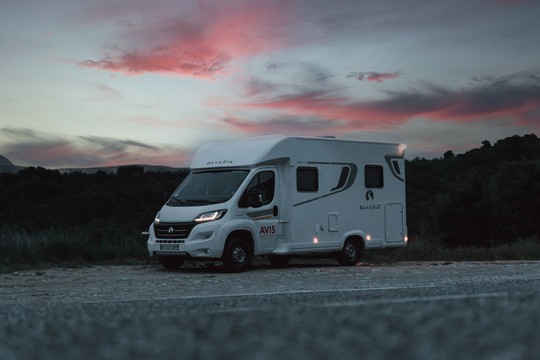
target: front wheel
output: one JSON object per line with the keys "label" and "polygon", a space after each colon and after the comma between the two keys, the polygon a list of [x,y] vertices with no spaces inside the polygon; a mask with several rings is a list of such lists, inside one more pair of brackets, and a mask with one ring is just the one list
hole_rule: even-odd
{"label": "front wheel", "polygon": [[354,239],[347,239],[344,244],[343,248],[337,255],[337,259],[340,265],[345,266],[354,266],[359,261],[361,249],[359,241]]}
{"label": "front wheel", "polygon": [[227,243],[223,255],[222,259],[224,267],[227,272],[242,272],[246,270],[250,266],[252,257],[249,245],[247,241],[240,238],[236,238]]}

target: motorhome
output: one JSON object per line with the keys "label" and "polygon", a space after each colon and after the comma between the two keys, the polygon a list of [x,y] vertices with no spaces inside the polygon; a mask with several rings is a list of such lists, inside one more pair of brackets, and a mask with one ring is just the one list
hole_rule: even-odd
{"label": "motorhome", "polygon": [[336,258],[341,265],[356,265],[363,250],[402,247],[407,244],[404,144],[341,140],[329,138],[288,137],[279,135],[246,138],[238,141],[209,143],[199,148],[193,157],[189,173],[158,213],[150,226],[147,247],[150,255],[158,257],[160,263],[167,268],[179,268],[188,260],[220,261],[228,272],[238,272],[246,270],[255,256],[266,256],[271,264],[283,266],[293,256],[328,255]]}

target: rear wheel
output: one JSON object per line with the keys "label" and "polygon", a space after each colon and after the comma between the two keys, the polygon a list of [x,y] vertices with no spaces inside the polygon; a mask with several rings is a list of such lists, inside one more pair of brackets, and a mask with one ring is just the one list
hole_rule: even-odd
{"label": "rear wheel", "polygon": [[224,267],[227,272],[242,272],[246,270],[250,266],[252,258],[250,247],[247,241],[243,239],[239,238],[235,238],[228,242],[225,248],[222,259]]}
{"label": "rear wheel", "polygon": [[278,255],[270,254],[269,256],[268,254],[268,259],[272,266],[281,267],[286,265],[289,261],[290,260],[290,256],[286,255]]}
{"label": "rear wheel", "polygon": [[174,270],[178,269],[183,265],[185,261],[185,257],[179,256],[159,256],[158,258],[161,265],[165,268],[170,270]]}
{"label": "rear wheel", "polygon": [[361,248],[360,241],[353,239],[347,239],[344,244],[343,248],[337,255],[337,259],[340,265],[345,266],[353,266],[359,261],[360,257]]}

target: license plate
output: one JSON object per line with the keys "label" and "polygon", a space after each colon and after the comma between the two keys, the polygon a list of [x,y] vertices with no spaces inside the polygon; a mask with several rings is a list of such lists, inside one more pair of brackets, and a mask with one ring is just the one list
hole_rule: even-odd
{"label": "license plate", "polygon": [[179,251],[179,244],[160,244],[160,250],[163,251]]}

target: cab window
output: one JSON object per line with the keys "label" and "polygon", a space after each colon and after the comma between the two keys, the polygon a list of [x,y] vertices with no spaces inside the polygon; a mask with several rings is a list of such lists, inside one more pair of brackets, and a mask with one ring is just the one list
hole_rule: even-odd
{"label": "cab window", "polygon": [[273,171],[261,171],[254,176],[246,188],[240,200],[239,205],[241,207],[258,207],[270,204],[274,200],[275,186],[275,176]]}

